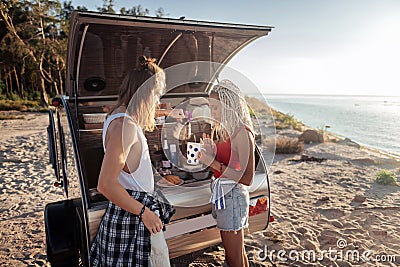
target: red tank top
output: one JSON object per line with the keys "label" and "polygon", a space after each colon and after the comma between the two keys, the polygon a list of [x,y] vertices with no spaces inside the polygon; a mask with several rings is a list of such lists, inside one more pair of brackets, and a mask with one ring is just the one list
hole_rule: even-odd
{"label": "red tank top", "polygon": [[[236,170],[241,170],[240,162],[238,153],[231,148],[231,138],[228,138],[225,142],[219,143],[216,144],[216,158],[215,156],[216,161],[220,162],[229,167]],[[216,170],[214,170],[214,177],[217,178],[221,177],[224,178],[228,178],[224,176],[223,175],[222,177],[220,172]],[[245,130],[246,129],[251,132],[254,137],[254,134],[249,128],[245,126]],[[238,129],[232,136],[232,138],[238,133]]]}

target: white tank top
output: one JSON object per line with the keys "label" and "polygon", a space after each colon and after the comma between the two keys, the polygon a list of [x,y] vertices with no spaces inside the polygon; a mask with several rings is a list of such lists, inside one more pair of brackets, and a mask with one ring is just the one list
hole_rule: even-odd
{"label": "white tank top", "polygon": [[147,141],[141,128],[133,119],[132,117],[125,113],[119,113],[108,116],[104,122],[102,138],[104,151],[106,151],[105,145],[105,141],[107,129],[110,123],[116,118],[125,117],[129,119],[134,122],[138,129],[140,140],[142,147],[141,159],[140,159],[138,168],[132,173],[128,173],[123,170],[120,171],[118,178],[119,183],[126,189],[130,189],[135,191],[154,192],[154,180],[148,146]]}

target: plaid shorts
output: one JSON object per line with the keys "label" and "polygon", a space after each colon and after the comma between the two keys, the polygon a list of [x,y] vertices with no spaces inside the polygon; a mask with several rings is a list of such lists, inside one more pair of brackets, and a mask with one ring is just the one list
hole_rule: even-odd
{"label": "plaid shorts", "polygon": [[[150,262],[150,253],[151,249],[150,238],[150,233],[138,216],[122,209],[110,201],[100,224],[98,232],[91,246],[90,253],[90,260],[93,266],[133,266],[149,266]],[[167,224],[175,211],[173,207],[166,202],[159,194],[150,195],[145,192],[127,190],[130,195],[153,211],[158,210],[163,224]]]}

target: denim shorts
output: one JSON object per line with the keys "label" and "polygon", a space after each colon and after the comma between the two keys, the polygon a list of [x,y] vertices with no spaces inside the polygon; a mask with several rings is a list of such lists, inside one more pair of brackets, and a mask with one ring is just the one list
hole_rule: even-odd
{"label": "denim shorts", "polygon": [[234,184],[224,184],[222,185],[225,195],[225,209],[215,209],[215,204],[213,204],[212,209],[212,215],[215,220],[216,218],[217,226],[220,230],[227,231],[237,231],[243,228],[248,228],[249,200],[249,193],[246,186],[239,183]]}

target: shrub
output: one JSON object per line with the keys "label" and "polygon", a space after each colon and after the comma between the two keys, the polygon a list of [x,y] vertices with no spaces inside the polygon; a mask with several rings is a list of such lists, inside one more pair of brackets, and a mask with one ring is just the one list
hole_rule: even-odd
{"label": "shrub", "polygon": [[256,113],[255,112],[249,105],[248,108],[251,118],[252,117],[256,117]]}
{"label": "shrub", "polygon": [[398,185],[397,182],[395,174],[387,170],[380,170],[376,175],[376,181],[378,184],[385,185]]}
{"label": "shrub", "polygon": [[299,142],[298,138],[293,138],[285,136],[277,136],[276,141],[276,153],[281,154],[293,154],[302,152],[304,148],[303,142]]}
{"label": "shrub", "polygon": [[29,100],[40,101],[40,91],[33,91],[29,93],[27,99]]}
{"label": "shrub", "polygon": [[19,95],[13,92],[11,92],[9,96],[9,99],[13,101],[17,101],[21,99],[20,98]]}
{"label": "shrub", "polygon": [[302,126],[303,126],[302,122],[299,121],[295,119],[293,115],[289,114],[285,114],[274,110],[273,113],[273,114],[275,121],[275,125],[277,129],[285,129],[290,128],[295,130],[302,131]]}
{"label": "shrub", "polygon": [[4,91],[5,87],[5,86],[4,82],[0,79],[0,95],[2,95]]}
{"label": "shrub", "polygon": [[280,130],[288,128],[287,125],[285,125],[277,121],[275,121],[275,128],[278,130]]}

